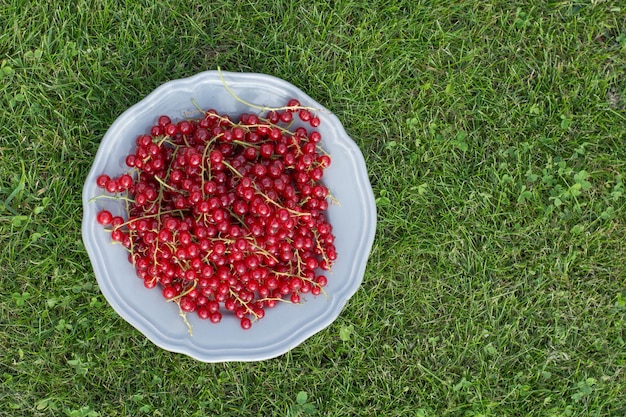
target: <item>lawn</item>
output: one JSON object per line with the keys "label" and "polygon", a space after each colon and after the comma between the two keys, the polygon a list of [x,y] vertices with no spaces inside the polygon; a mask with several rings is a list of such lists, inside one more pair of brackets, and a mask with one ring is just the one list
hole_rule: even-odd
{"label": "lawn", "polygon": [[[188,1],[43,1],[0,0],[0,370],[0,416],[430,416],[625,416],[626,406],[626,6],[620,1],[511,2],[352,0]],[[100,293],[81,238],[81,188],[102,137],[117,116],[162,83],[218,67],[227,71],[268,73],[295,84],[335,113],[363,152],[378,207],[377,233],[362,285],[335,323],[283,356],[262,362],[207,364],[159,349],[115,313]]]}

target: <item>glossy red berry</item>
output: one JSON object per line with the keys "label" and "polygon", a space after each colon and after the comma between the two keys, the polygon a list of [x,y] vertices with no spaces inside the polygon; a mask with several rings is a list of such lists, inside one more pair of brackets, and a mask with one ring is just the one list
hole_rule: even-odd
{"label": "glossy red berry", "polygon": [[249,318],[245,317],[243,318],[241,318],[240,323],[242,329],[247,330],[251,328],[252,324],[251,320]]}
{"label": "glossy red berry", "polygon": [[108,225],[112,223],[113,217],[111,213],[107,210],[101,210],[97,215],[97,222],[102,225]]}
{"label": "glossy red berry", "polygon": [[301,109],[299,112],[299,118],[303,121],[310,121],[311,119],[311,113],[306,109]]}
{"label": "glossy red berry", "polygon": [[101,188],[105,188],[107,183],[111,180],[110,176],[105,174],[102,174],[97,177],[96,182],[97,186]]}
{"label": "glossy red berry", "polygon": [[172,299],[178,295],[178,293],[176,289],[174,287],[170,286],[165,286],[162,291],[163,297],[167,299],[168,300]]}
{"label": "glossy red berry", "polygon": [[167,125],[171,124],[171,120],[168,116],[164,115],[163,115],[158,118],[158,126],[163,127],[167,126]]}
{"label": "glossy red berry", "polygon": [[108,180],[105,186],[106,191],[110,193],[114,193],[118,192],[119,186],[118,181],[114,179]]}
{"label": "glossy red berry", "polygon": [[287,123],[291,122],[293,120],[293,116],[291,112],[287,111],[286,111],[280,114],[280,121]]}
{"label": "glossy red berry", "polygon": [[222,314],[218,311],[216,311],[211,313],[209,318],[212,323],[219,323],[222,319]]}
{"label": "glossy red berry", "polygon": [[119,185],[122,189],[122,190],[126,190],[130,188],[133,184],[133,180],[131,176],[127,174],[124,174],[119,177],[118,181]]}

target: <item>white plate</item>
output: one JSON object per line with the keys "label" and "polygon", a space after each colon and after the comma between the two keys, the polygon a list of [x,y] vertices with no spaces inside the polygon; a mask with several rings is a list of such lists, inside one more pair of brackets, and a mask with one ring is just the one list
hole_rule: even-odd
{"label": "white plate", "polygon": [[224,314],[224,319],[217,325],[201,320],[194,314],[187,315],[194,332],[190,335],[175,303],[166,303],[158,287],[149,291],[136,276],[134,268],[127,260],[127,252],[120,244],[111,244],[110,235],[95,220],[98,211],[106,207],[114,214],[123,215],[124,205],[120,201],[108,199],[89,200],[102,193],[94,181],[99,174],[105,173],[113,177],[127,171],[124,161],[126,155],[133,150],[136,137],[149,131],[159,115],[166,114],[175,121],[200,115],[192,101],[204,109],[213,108],[222,114],[260,113],[238,101],[227,91],[217,71],[206,71],[190,77],[165,83],[120,116],[105,134],[83,188],[83,209],[82,236],[102,293],[117,313],[154,343],[164,349],[185,354],[203,362],[254,361],[272,358],[287,352],[332,323],[361,284],[376,230],[376,207],[363,156],[356,144],[346,133],[339,120],[322,106],[296,87],[278,78],[261,74],[221,72],[225,81],[235,94],[250,103],[272,107],[284,106],[290,98],[297,98],[303,105],[322,109],[318,113],[322,123],[317,129],[322,134],[323,146],[332,158],[331,166],[325,171],[324,181],[340,205],[331,204],[327,213],[335,234],[338,257],[325,289],[328,297],[303,294],[301,306],[283,303],[272,309],[266,309],[266,316],[247,330],[241,330],[237,319]]}

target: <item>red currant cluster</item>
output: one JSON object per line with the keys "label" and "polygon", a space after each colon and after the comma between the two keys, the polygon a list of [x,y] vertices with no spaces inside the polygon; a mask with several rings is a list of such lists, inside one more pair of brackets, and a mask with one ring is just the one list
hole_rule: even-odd
{"label": "red currant cluster", "polygon": [[280,300],[298,304],[303,293],[320,294],[328,279],[321,271],[328,271],[337,257],[331,225],[324,214],[328,207],[329,191],[321,180],[332,159],[320,148],[321,134],[317,131],[299,127],[292,131],[288,129],[295,115],[315,129],[321,121],[313,112],[292,98],[284,108],[270,111],[263,117],[252,114],[242,114],[237,121],[208,109],[200,120],[185,120],[175,123],[167,116],[160,116],[149,133],[136,138],[136,151],[125,158],[130,172],[112,179],[104,173],[97,178],[97,185],[112,194],[125,193],[128,215],[126,219],[102,209],[97,215],[97,221],[111,230],[111,238],[129,250],[129,259],[147,288],[161,287],[164,298],[177,302],[182,312],[196,312],[199,317],[216,323],[221,321],[224,310],[239,318],[242,329],[250,328],[253,321],[264,317],[266,308],[274,307]]}

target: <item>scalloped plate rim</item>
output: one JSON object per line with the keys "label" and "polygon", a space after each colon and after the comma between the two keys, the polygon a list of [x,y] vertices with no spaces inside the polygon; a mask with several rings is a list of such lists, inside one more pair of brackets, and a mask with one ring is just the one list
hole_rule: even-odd
{"label": "scalloped plate rim", "polygon": [[307,99],[308,104],[326,111],[325,117],[329,118],[340,140],[336,143],[346,148],[353,159],[352,164],[358,175],[356,179],[362,192],[360,196],[363,204],[365,224],[359,237],[358,254],[362,256],[361,260],[351,263],[350,271],[356,276],[341,294],[341,298],[335,297],[322,316],[308,325],[303,331],[294,332],[288,340],[281,340],[261,346],[207,348],[190,342],[182,343],[177,339],[167,336],[118,296],[112,282],[103,278],[95,266],[102,262],[100,247],[89,239],[89,233],[95,228],[91,211],[87,209],[93,188],[89,181],[95,177],[97,162],[102,160],[107,144],[114,142],[110,139],[120,129],[129,124],[129,120],[136,112],[140,112],[146,103],[168,93],[177,88],[191,85],[196,81],[215,83],[215,78],[219,75],[218,71],[205,71],[186,78],[168,81],[158,87],[124,112],[115,120],[103,137],[83,188],[83,202],[84,214],[81,228],[85,245],[101,290],[108,302],[121,317],[144,335],[156,345],[168,351],[184,354],[202,362],[253,361],[270,359],[281,355],[294,348],[312,336],[330,325],[336,320],[347,303],[361,286],[368,258],[372,246],[376,227],[376,208],[362,153],[356,144],[348,135],[337,117],[297,87],[279,78],[266,74],[221,72],[228,83],[262,79],[274,83],[273,87],[286,87],[298,93]]}

